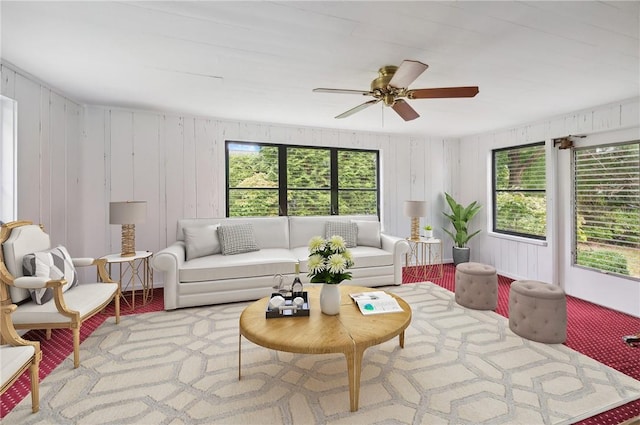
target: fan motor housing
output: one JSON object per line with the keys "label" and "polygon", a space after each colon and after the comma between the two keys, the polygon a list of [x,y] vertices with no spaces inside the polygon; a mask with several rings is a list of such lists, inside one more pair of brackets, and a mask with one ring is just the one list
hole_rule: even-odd
{"label": "fan motor housing", "polygon": [[395,96],[392,88],[389,87],[389,83],[393,77],[398,68],[397,66],[390,65],[379,68],[379,77],[375,79],[371,82],[371,90],[377,98],[382,98],[386,106],[392,106],[395,102]]}

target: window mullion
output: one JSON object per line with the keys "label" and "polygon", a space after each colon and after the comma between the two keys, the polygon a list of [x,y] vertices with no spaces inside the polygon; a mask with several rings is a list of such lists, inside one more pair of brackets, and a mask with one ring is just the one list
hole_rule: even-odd
{"label": "window mullion", "polygon": [[287,216],[288,214],[287,191],[288,193],[287,162],[287,150],[286,146],[279,146],[278,149],[279,179],[278,191],[279,207],[279,216]]}
{"label": "window mullion", "polygon": [[331,148],[330,156],[331,172],[330,176],[331,198],[331,215],[339,215],[339,211],[338,202],[339,201],[338,190],[339,181],[338,176],[338,150],[335,148]]}

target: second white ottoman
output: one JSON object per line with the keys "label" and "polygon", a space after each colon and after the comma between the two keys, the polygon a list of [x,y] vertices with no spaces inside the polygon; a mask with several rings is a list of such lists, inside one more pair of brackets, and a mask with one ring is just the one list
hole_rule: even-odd
{"label": "second white ottoman", "polygon": [[523,338],[544,343],[564,343],[567,336],[567,318],[566,297],[564,291],[559,287],[538,281],[528,280],[512,281],[509,296],[509,326],[512,331]]}
{"label": "second white ottoman", "polygon": [[474,309],[483,310],[493,310],[497,307],[498,293],[498,285],[496,269],[491,266],[479,263],[471,262],[461,263],[456,266],[455,283],[455,301],[460,305]]}

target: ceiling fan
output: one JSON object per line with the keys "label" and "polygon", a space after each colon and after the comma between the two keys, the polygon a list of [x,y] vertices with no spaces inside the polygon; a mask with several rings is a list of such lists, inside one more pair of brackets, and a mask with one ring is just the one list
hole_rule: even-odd
{"label": "ceiling fan", "polygon": [[411,99],[444,98],[474,97],[479,91],[477,86],[412,89],[406,88],[427,69],[428,65],[412,60],[404,60],[400,66],[385,66],[379,69],[379,76],[371,82],[371,91],[342,89],[314,88],[312,92],[331,93],[356,94],[375,97],[374,98],[347,111],[334,118],[345,118],[381,101],[387,106],[389,106],[407,122],[420,116],[403,98]]}

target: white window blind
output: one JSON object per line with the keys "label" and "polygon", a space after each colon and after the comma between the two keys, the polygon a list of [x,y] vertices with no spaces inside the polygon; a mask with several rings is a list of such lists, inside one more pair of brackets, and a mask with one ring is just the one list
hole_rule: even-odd
{"label": "white window blind", "polygon": [[640,141],[612,146],[602,146],[574,150],[574,241],[575,247],[574,264],[611,273],[640,278]]}
{"label": "white window blind", "polygon": [[493,151],[493,232],[509,234],[539,239],[546,239],[546,163],[544,142],[531,145],[511,147]]}

